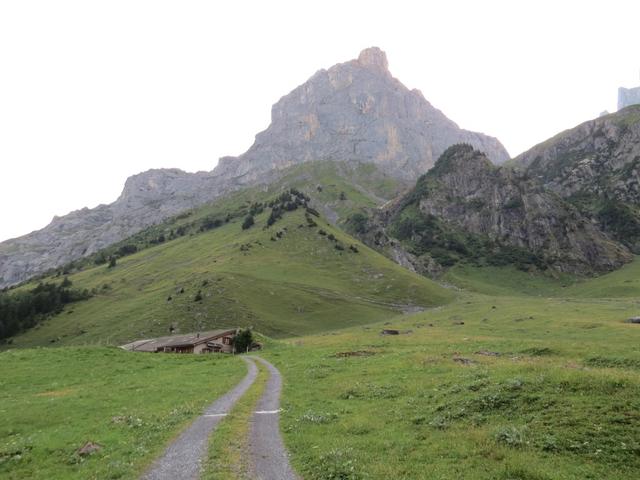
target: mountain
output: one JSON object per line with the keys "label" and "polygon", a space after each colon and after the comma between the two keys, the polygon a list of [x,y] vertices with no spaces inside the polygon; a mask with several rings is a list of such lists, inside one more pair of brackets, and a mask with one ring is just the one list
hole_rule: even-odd
{"label": "mountain", "polygon": [[514,264],[523,269],[537,268],[541,269],[552,268],[563,272],[583,274],[613,270],[632,260],[632,256],[625,247],[617,243],[595,225],[573,205],[540,186],[536,181],[509,168],[494,166],[485,154],[468,145],[457,145],[449,148],[439,159],[434,167],[420,179],[409,193],[385,207],[381,215],[383,228],[372,239],[384,248],[397,247],[392,239],[397,239],[408,253],[407,258],[417,270],[434,269],[433,261],[442,266],[451,266],[463,259],[481,265],[499,265]]}
{"label": "mountain", "polygon": [[177,169],[151,170],[128,179],[121,196],[112,204],[73,212],[63,217],[56,217],[46,228],[0,244],[0,288],[20,282],[34,275],[97,251],[180,212],[211,201],[239,188],[272,182],[291,166],[311,161],[324,160],[373,164],[392,177],[409,184],[432,166],[435,160],[450,145],[465,141],[486,152],[493,161],[500,163],[510,158],[505,149],[495,138],[461,129],[427,101],[418,90],[408,90],[388,72],[386,54],[376,47],[364,50],[357,59],[318,72],[272,107],[272,125],[257,135],[254,145],[240,157],[223,157],[212,172],[188,173]]}
{"label": "mountain", "polygon": [[223,157],[215,173],[235,178],[243,182],[253,183],[265,172],[312,160],[325,160],[373,163],[392,176],[414,182],[417,177],[429,169],[449,145],[466,142],[483,151],[497,164],[509,160],[509,155],[497,139],[461,129],[427,101],[420,91],[408,89],[390,74],[385,53],[375,46],[363,51],[357,59],[320,71],[273,106],[271,125],[257,136],[251,148],[240,157]]}
{"label": "mountain", "polygon": [[605,230],[634,251],[640,254],[640,105],[634,105],[615,113],[592,120],[564,132],[536,146],[514,159],[512,163],[515,168],[533,178],[547,189],[573,203],[582,213],[591,217]]}
{"label": "mountain", "polygon": [[[308,205],[308,194],[294,188],[284,188],[284,184],[306,184],[309,192],[320,186],[328,205],[334,197],[348,210],[350,202],[359,203],[356,189],[348,190],[334,168],[316,166],[317,172],[291,171],[287,179],[266,188],[249,188],[174,218],[158,227],[150,227],[121,245],[115,267],[99,261],[99,255],[88,258],[64,276],[55,273],[1,294],[6,299],[36,288],[40,281],[50,284],[72,283],[74,289],[90,292],[91,298],[66,305],[63,313],[50,316],[11,340],[13,346],[84,344],[122,344],[136,339],[161,336],[170,333],[201,331],[225,327],[252,326],[259,332],[275,337],[286,337],[368,323],[447,303],[454,298],[451,291],[426,278],[408,271],[366,246],[329,222],[327,218]],[[313,186],[305,181],[306,176],[313,176]],[[247,215],[254,220],[248,227]],[[3,322],[0,317],[0,335]]]}

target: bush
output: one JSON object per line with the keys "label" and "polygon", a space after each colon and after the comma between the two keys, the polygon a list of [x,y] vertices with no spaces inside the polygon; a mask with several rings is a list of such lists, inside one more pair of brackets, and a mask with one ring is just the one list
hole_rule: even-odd
{"label": "bush", "polygon": [[250,228],[250,227],[254,225],[254,218],[252,215],[248,215],[244,220],[242,226],[242,230],[245,230]]}
{"label": "bush", "polygon": [[219,219],[211,217],[206,217],[202,222],[200,227],[200,231],[204,232],[205,231],[213,229],[220,227],[223,223],[223,221]]}
{"label": "bush", "polygon": [[234,338],[233,342],[234,348],[237,353],[247,352],[251,347],[253,343],[253,337],[252,330],[249,328],[243,329],[238,332]]}
{"label": "bush", "polygon": [[115,256],[111,256],[109,259],[108,269],[109,268],[113,268],[116,266],[117,262],[117,260]]}
{"label": "bush", "polygon": [[135,244],[125,244],[119,248],[117,252],[119,256],[123,256],[130,255],[137,252],[138,248]]}
{"label": "bush", "polygon": [[526,444],[524,431],[515,427],[510,426],[499,429],[495,434],[495,438],[497,442],[507,445],[511,447],[521,447]]}
{"label": "bush", "polygon": [[356,462],[353,458],[352,449],[339,449],[335,448],[320,456],[318,465],[310,477],[315,480],[358,480],[364,478],[358,471]]}
{"label": "bush", "polygon": [[367,216],[361,213],[356,213],[351,215],[347,221],[347,223],[354,232],[359,234],[363,234],[367,232],[368,228],[368,224],[369,220]]}

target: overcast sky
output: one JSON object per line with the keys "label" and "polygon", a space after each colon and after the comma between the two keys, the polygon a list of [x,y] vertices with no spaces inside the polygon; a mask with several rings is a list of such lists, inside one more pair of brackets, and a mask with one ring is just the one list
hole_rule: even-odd
{"label": "overcast sky", "polygon": [[150,168],[177,167],[187,171],[212,170],[220,156],[240,154],[250,146],[256,133],[268,126],[271,105],[318,70],[356,57],[361,49],[375,45],[386,51],[392,74],[410,88],[419,88],[429,101],[462,127],[498,137],[513,156],[560,131],[597,116],[602,110],[616,111],[617,87],[640,85],[640,1],[390,1],[190,1],[2,0],[0,8],[0,241],[45,226],[55,215],[116,200],[127,177]]}

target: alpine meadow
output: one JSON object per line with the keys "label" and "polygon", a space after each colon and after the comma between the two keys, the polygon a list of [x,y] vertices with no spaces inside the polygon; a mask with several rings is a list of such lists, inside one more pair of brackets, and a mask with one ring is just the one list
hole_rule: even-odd
{"label": "alpine meadow", "polygon": [[8,480],[45,479],[431,480],[635,480],[640,478],[640,100],[639,88],[620,89],[620,110],[581,123],[513,158],[497,138],[461,128],[417,91],[392,76],[385,52],[372,46],[353,59],[318,71],[272,106],[271,122],[243,155],[222,158],[212,171],[191,173],[176,169],[153,169],[128,178],[117,201],[56,217],[46,228],[0,243],[0,475]]}

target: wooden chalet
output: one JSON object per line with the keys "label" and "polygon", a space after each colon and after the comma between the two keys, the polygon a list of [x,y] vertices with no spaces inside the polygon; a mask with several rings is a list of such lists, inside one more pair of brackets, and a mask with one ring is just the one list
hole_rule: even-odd
{"label": "wooden chalet", "polygon": [[186,353],[202,354],[203,353],[233,353],[233,340],[238,330],[236,329],[218,330],[180,335],[176,335],[152,339],[138,340],[120,347],[126,350],[139,352]]}

